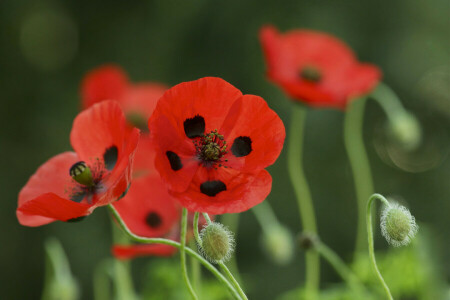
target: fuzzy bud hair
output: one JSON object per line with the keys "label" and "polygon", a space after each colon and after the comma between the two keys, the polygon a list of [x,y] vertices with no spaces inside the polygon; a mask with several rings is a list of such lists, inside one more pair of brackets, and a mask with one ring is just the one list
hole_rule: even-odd
{"label": "fuzzy bud hair", "polygon": [[390,205],[385,207],[382,212],[381,219],[381,228],[382,234],[386,239],[391,246],[398,247],[403,246],[409,244],[416,234],[418,230],[418,225],[416,224],[414,216],[412,216],[408,209],[405,207],[396,203],[391,203]]}
{"label": "fuzzy bud hair", "polygon": [[202,229],[200,233],[201,245],[199,245],[199,250],[206,259],[213,263],[218,263],[227,261],[231,256],[234,251],[235,245],[234,237],[232,232],[228,230],[225,226],[220,223],[213,222]]}

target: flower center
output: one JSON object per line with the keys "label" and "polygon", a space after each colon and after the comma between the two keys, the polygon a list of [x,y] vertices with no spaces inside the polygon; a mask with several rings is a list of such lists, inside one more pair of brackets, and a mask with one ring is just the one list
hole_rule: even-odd
{"label": "flower center", "polygon": [[225,141],[223,135],[219,134],[217,129],[207,134],[205,134],[196,139],[194,142],[197,152],[197,156],[202,160],[204,164],[208,165],[212,165],[214,163],[222,163],[221,159],[227,152],[227,146]]}
{"label": "flower center", "polygon": [[315,66],[307,65],[303,67],[300,72],[300,77],[304,80],[309,81],[315,83],[321,81],[322,77],[321,71],[316,67]]}

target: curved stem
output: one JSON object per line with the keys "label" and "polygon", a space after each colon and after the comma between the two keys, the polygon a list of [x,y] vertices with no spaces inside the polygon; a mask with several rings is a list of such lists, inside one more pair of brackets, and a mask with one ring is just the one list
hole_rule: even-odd
{"label": "curved stem", "polygon": [[362,284],[358,278],[351,270],[333,250],[326,245],[320,241],[316,241],[314,247],[314,248],[335,270],[347,284],[355,293],[357,295],[363,295],[366,291],[365,287]]}
{"label": "curved stem", "polygon": [[[289,134],[288,153],[288,169],[290,177],[296,196],[299,208],[300,215],[304,232],[317,234],[317,229],[314,209],[307,181],[303,169],[302,156],[302,152],[304,133],[304,128],[306,116],[306,110],[299,105],[294,105],[292,113],[291,126]],[[308,251],[306,254],[306,281],[305,286],[308,299],[313,299],[317,298],[320,280],[320,262],[318,253],[314,251]]]}
{"label": "curved stem", "polygon": [[365,230],[365,210],[366,200],[373,192],[373,183],[369,161],[365,149],[363,137],[363,123],[366,98],[361,98],[352,102],[345,115],[344,130],[344,135],[345,145],[349,159],[353,175],[357,198],[358,217],[357,226],[357,234],[355,252],[355,260],[357,255],[366,251],[367,247],[365,242],[367,238]]}
{"label": "curved stem", "polygon": [[195,212],[194,216],[193,225],[193,230],[195,239],[198,245],[199,246],[203,245],[198,231],[199,213],[200,212]]}
{"label": "curved stem", "polygon": [[399,115],[406,113],[406,111],[402,104],[400,100],[391,88],[384,83],[380,82],[376,88],[375,88],[371,94],[374,100],[378,102],[386,114],[388,118],[391,122]]}
{"label": "curved stem", "polygon": [[[234,239],[237,239],[239,220],[239,214],[237,213],[231,213],[227,214],[221,215],[221,222],[225,225],[227,226],[230,231],[235,233],[236,238]],[[240,273],[237,261],[237,259],[236,255],[233,255],[230,259],[227,264],[237,281],[243,283]],[[245,288],[245,286],[242,287]]]}
{"label": "curved stem", "polygon": [[384,289],[389,300],[394,300],[390,292],[389,288],[385,282],[378,268],[376,261],[374,249],[373,233],[372,226],[372,215],[371,211],[373,200],[379,200],[389,207],[390,203],[380,194],[373,194],[369,199],[367,205],[366,218],[367,216],[367,229],[368,241],[369,253],[371,260],[372,265],[378,278]]}
{"label": "curved stem", "polygon": [[186,208],[183,208],[182,211],[181,229],[180,240],[180,260],[183,278],[187,287],[192,298],[192,299],[197,300],[198,298],[190,282],[189,277],[187,271],[186,265],[185,246],[186,240],[187,226],[187,222],[188,212]]}
{"label": "curved stem", "polygon": [[[248,300],[248,299],[244,292],[237,281],[229,270],[223,262],[219,262],[218,264],[222,270],[228,278],[232,283],[236,289],[240,296],[243,300]],[[203,215],[206,220],[208,224],[211,224],[212,222],[208,214],[207,213],[203,213]]]}
{"label": "curved stem", "polygon": [[263,231],[267,233],[268,232],[269,232],[271,227],[277,226],[281,226],[272,209],[269,203],[266,200],[251,209],[251,210],[254,214]]}
{"label": "curved stem", "polygon": [[[167,245],[172,246],[179,249],[181,248],[181,244],[175,241],[163,238],[147,238],[138,236],[131,232],[127,226],[123,221],[116,209],[112,205],[108,205],[109,209],[121,227],[131,240],[142,243],[153,244],[163,244]],[[189,255],[195,258],[217,278],[221,283],[225,285],[232,294],[237,300],[241,300],[241,298],[231,283],[210,263],[206,260],[200,255],[191,249],[185,246],[185,252]]]}

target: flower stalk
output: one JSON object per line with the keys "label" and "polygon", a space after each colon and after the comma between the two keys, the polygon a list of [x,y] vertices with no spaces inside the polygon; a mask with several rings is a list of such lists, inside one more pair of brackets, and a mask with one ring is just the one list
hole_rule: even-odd
{"label": "flower stalk", "polygon": [[[150,244],[163,244],[167,245],[172,246],[179,249],[181,248],[181,244],[175,241],[163,238],[149,238],[141,237],[132,233],[122,219],[117,211],[112,205],[107,205],[110,211],[121,227],[130,239],[136,242]],[[233,286],[215,267],[200,255],[190,248],[185,246],[185,252],[189,255],[195,258],[207,269],[230,291],[234,298],[238,300],[242,300],[242,299]]]}
{"label": "flower stalk", "polygon": [[390,205],[388,201],[380,194],[373,194],[369,199],[367,205],[366,217],[367,223],[367,235],[368,239],[369,255],[371,260],[372,266],[377,276],[385,291],[386,295],[389,300],[393,300],[390,290],[388,286],[384,280],[378,268],[376,261],[374,249],[373,233],[372,226],[372,214],[371,212],[372,204],[375,200],[379,200],[388,207]]}
{"label": "flower stalk", "polygon": [[[248,300],[248,299],[244,292],[237,281],[232,274],[225,264],[221,261],[219,261],[218,264],[221,269],[225,274],[227,277],[231,282],[236,289],[240,296],[243,300]],[[212,222],[208,214],[207,213],[203,213],[203,215],[209,226],[210,224],[211,226]]]}
{"label": "flower stalk", "polygon": [[188,212],[186,208],[183,208],[182,211],[181,229],[180,242],[180,260],[183,278],[187,287],[192,298],[192,299],[197,300],[198,298],[190,282],[189,277],[187,272],[186,263],[185,249],[187,228],[187,222]]}
{"label": "flower stalk", "polygon": [[[302,157],[303,149],[304,130],[306,115],[306,109],[299,105],[294,105],[292,113],[291,124],[289,135],[288,152],[288,169],[290,177],[297,199],[302,226],[304,232],[308,232],[313,234],[317,234],[317,228],[314,209],[309,188],[303,169]],[[308,299],[316,299],[318,294],[320,279],[320,265],[319,254],[314,251],[306,251],[306,281],[305,286]]]}
{"label": "flower stalk", "polygon": [[357,200],[358,219],[357,220],[357,233],[355,251],[355,260],[358,254],[365,252],[367,250],[365,224],[366,223],[365,216],[366,200],[373,192],[373,181],[371,173],[370,165],[364,145],[363,134],[363,125],[365,106],[367,99],[365,97],[353,101],[350,105],[345,115],[344,128],[344,141],[353,175],[356,192]]}

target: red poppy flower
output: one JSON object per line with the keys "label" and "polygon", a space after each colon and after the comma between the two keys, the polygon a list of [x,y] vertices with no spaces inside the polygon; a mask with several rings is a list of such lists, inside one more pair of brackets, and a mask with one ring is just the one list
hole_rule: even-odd
{"label": "red poppy flower", "polygon": [[[181,208],[175,200],[168,192],[166,187],[159,174],[154,173],[150,175],[133,179],[133,183],[130,188],[126,196],[113,204],[121,217],[131,232],[142,237],[150,237],[148,238],[162,237],[174,240],[179,240],[179,228],[180,224]],[[168,256],[174,254],[177,249],[171,246],[154,244],[134,244],[130,245],[114,245],[112,249],[113,254],[118,258],[123,259],[128,259],[140,256],[147,256],[151,255],[164,256]],[[199,227],[203,226],[207,221],[201,216],[199,222]],[[193,223],[193,214],[189,213],[189,224]],[[188,233],[188,238],[193,235],[192,230]]]}
{"label": "red poppy flower", "polygon": [[[130,230],[135,234],[144,237],[169,237],[176,238],[174,233],[178,232],[178,227],[180,215],[180,209],[179,205],[168,192],[158,173],[146,176],[134,179],[129,191],[125,197],[119,201],[113,204],[123,220]],[[155,255],[169,255],[175,252],[176,248],[165,245],[115,245],[113,248],[113,254],[119,258],[131,258],[136,256]]]}
{"label": "red poppy flower", "polygon": [[70,139],[75,152],[65,152],[52,158],[41,166],[22,189],[19,194],[17,216],[20,223],[27,226],[40,226],[56,220],[68,221],[89,215],[96,207],[106,205],[122,197],[126,192],[129,186],[131,178],[131,168],[133,157],[139,138],[139,130],[129,128],[126,124],[125,116],[116,102],[106,101],[82,112],[75,118],[72,129]]}
{"label": "red poppy flower", "polygon": [[381,71],[374,65],[359,63],[351,49],[341,41],[327,34],[308,30],[294,30],[282,35],[273,26],[264,26],[259,33],[268,68],[268,77],[285,91],[291,97],[315,107],[330,107],[344,109],[349,101],[354,98],[368,93],[374,88],[381,78]]}
{"label": "red poppy flower", "polygon": [[168,185],[171,194],[177,197],[183,206],[190,210],[218,214],[242,212],[263,201],[271,190],[271,176],[264,168],[274,163],[281,151],[285,136],[285,130],[282,121],[260,96],[244,95],[236,88],[222,79],[209,77],[190,82],[182,83],[168,90],[159,101],[155,110],[149,121],[149,127],[156,149],[155,165],[163,179]]}
{"label": "red poppy flower", "polygon": [[134,167],[135,176],[141,176],[145,174],[150,173],[154,170],[154,154],[149,137],[146,133],[148,129],[147,125],[147,121],[153,112],[157,102],[168,87],[158,83],[142,83],[132,84],[125,73],[120,67],[113,65],[105,65],[90,71],[84,78],[81,86],[82,104],[83,108],[87,108],[96,103],[106,100],[115,100],[119,102],[126,115],[129,124],[141,129],[141,138],[135,156],[133,169]]}

